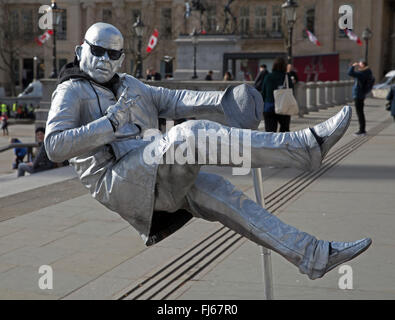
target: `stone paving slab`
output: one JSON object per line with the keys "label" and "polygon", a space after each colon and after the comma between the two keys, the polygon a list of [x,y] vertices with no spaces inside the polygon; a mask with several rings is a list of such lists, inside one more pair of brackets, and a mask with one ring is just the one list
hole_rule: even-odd
{"label": "stone paving slab", "polygon": [[14,174],[0,175],[0,199],[9,195],[13,195],[18,193],[23,192],[63,181],[65,181],[77,177],[75,171],[70,167],[62,167],[54,169],[37,173],[33,175],[27,175],[23,177],[16,178],[16,173]]}

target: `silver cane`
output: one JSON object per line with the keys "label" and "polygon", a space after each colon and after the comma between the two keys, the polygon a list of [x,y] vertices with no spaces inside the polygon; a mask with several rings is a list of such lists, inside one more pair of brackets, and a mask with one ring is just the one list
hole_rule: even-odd
{"label": "silver cane", "polygon": [[[266,300],[274,300],[273,293],[273,287],[272,270],[271,255],[271,251],[265,247],[261,246],[261,252],[263,267],[263,280],[265,288],[265,292]],[[261,168],[254,168],[252,171],[254,186],[255,194],[257,202],[264,208],[265,207],[264,198],[263,187],[262,172]]]}

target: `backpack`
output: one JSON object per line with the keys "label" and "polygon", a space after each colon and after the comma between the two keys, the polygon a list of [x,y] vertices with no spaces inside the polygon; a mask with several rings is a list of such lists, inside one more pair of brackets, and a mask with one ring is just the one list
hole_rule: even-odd
{"label": "backpack", "polygon": [[365,95],[369,94],[372,90],[375,82],[375,79],[373,75],[371,75],[365,82],[364,84],[363,91]]}

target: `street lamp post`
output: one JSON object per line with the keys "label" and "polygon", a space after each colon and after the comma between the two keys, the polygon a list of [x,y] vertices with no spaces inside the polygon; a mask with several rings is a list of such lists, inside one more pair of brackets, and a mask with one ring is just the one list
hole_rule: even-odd
{"label": "street lamp post", "polygon": [[197,49],[198,37],[198,33],[197,33],[195,28],[194,28],[192,33],[190,34],[192,39],[193,47],[194,51],[193,56],[193,64],[194,72],[192,78],[192,79],[196,79],[198,78],[196,69],[196,65]]}
{"label": "street lamp post", "polygon": [[372,31],[368,28],[367,28],[363,31],[362,36],[363,40],[364,39],[366,43],[365,54],[365,60],[367,64],[368,62],[368,53],[369,41],[372,37]]}
{"label": "street lamp post", "polygon": [[36,81],[37,79],[37,62],[38,58],[39,57],[35,56],[33,58],[33,81]]}
{"label": "street lamp post", "polygon": [[132,27],[137,36],[138,40],[137,57],[136,77],[139,79],[143,78],[142,71],[142,53],[141,55],[142,47],[142,38],[144,34],[144,30],[145,26],[141,20],[140,16],[138,16],[136,21],[133,25]]}
{"label": "street lamp post", "polygon": [[282,5],[282,9],[285,15],[287,27],[288,27],[288,41],[287,45],[288,57],[287,56],[288,63],[292,63],[292,45],[293,31],[294,25],[296,21],[296,9],[298,6],[295,0],[288,0]]}
{"label": "street lamp post", "polygon": [[52,56],[53,62],[53,69],[50,78],[57,78],[58,74],[57,69],[57,60],[56,39],[56,28],[60,21],[61,15],[62,10],[57,6],[56,0],[51,0],[52,21],[53,31],[53,58]]}

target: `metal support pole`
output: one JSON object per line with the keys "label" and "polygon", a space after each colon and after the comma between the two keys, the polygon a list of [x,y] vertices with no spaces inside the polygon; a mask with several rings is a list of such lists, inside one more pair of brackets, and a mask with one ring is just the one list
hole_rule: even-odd
{"label": "metal support pole", "polygon": [[142,48],[142,37],[140,36],[138,36],[138,45],[137,52],[138,50],[137,63],[137,78],[139,79],[143,78],[142,71],[143,73],[142,66],[142,56],[141,52]]}
{"label": "metal support pole", "polygon": [[56,40],[56,25],[54,25],[53,28],[53,49],[52,56],[53,68],[52,73],[50,77],[51,78],[56,78],[58,77],[57,70],[57,57]]}
{"label": "metal support pole", "polygon": [[193,47],[194,51],[193,56],[193,74],[192,79],[196,79],[198,78],[197,74],[196,65],[197,49],[197,46],[196,42],[194,42]]}
{"label": "metal support pole", "polygon": [[288,53],[287,62],[288,64],[292,64],[293,60],[292,55],[293,57],[292,48],[292,42],[293,32],[293,28],[294,27],[290,26],[288,28]]}
{"label": "metal support pole", "polygon": [[366,43],[365,54],[365,60],[368,65],[368,55],[369,41],[370,40],[366,39]]}
{"label": "metal support pole", "polygon": [[[261,252],[263,267],[263,278],[265,289],[265,294],[266,300],[274,300],[273,291],[272,267],[271,258],[271,251],[265,247],[261,246]],[[258,204],[265,208],[263,188],[262,172],[261,168],[254,168],[252,172],[253,176],[255,194]]]}

